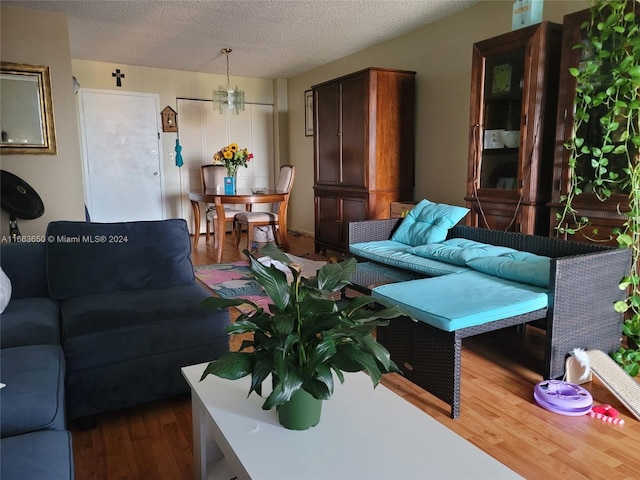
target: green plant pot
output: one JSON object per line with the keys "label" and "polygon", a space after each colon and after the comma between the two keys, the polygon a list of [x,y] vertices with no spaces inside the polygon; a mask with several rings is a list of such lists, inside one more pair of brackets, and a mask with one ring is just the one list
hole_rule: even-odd
{"label": "green plant pot", "polygon": [[321,414],[322,400],[315,399],[312,395],[301,389],[294,394],[288,402],[277,407],[278,418],[281,425],[288,429],[295,430],[306,430],[311,427],[315,426],[319,423]]}

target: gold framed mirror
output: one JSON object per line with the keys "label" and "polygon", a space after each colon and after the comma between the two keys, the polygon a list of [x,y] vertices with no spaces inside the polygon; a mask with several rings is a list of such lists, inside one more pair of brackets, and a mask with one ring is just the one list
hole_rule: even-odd
{"label": "gold framed mirror", "polygon": [[1,127],[0,154],[57,154],[57,150],[50,79],[49,66],[41,66],[1,62],[0,69],[0,119]]}

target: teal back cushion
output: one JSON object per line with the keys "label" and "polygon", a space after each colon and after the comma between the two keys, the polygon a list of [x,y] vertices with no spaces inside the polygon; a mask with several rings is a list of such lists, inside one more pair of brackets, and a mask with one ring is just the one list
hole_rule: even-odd
{"label": "teal back cushion", "polygon": [[467,266],[483,273],[496,276],[503,279],[521,282],[541,287],[548,287],[550,274],[550,258],[545,256],[541,256],[526,252],[516,252],[508,253],[495,257],[476,258],[467,262]]}
{"label": "teal back cushion", "polygon": [[434,203],[425,199],[421,201],[409,212],[393,235],[391,239],[398,242],[413,246],[441,242],[445,240],[449,229],[458,223],[470,210],[463,207]]}
{"label": "teal back cushion", "polygon": [[409,249],[407,253],[412,253],[421,257],[442,261],[456,265],[466,266],[467,262],[476,258],[492,256],[497,256],[506,253],[515,252],[517,251],[511,248],[486,244],[463,238],[452,238],[443,242],[435,244],[420,245]]}

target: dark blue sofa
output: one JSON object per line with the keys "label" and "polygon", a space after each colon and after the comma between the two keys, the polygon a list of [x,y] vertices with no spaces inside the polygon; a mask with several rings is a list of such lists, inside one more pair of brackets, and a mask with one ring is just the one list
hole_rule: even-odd
{"label": "dark blue sofa", "polygon": [[65,374],[65,360],[61,345],[58,303],[49,297],[46,280],[45,248],[43,243],[2,244],[0,254],[2,268],[11,281],[11,300],[2,314],[0,320],[0,380],[7,386],[0,391],[0,446],[2,457],[0,464],[0,478],[7,480],[19,479],[48,480],[68,479],[73,478],[73,462],[70,433],[66,431],[64,378]]}
{"label": "dark blue sofa", "polygon": [[[24,478],[73,478],[73,465],[70,434],[65,430],[66,420],[83,419],[104,412],[188,392],[188,387],[180,372],[180,367],[216,359],[228,351],[228,337],[223,330],[230,322],[228,311],[204,309],[200,302],[210,294],[195,282],[190,256],[191,244],[185,220],[173,220],[108,224],[64,221],[49,223],[44,243],[2,244],[0,254],[1,266],[11,281],[13,294],[1,320],[2,382],[8,385],[0,393],[2,448],[1,479]],[[40,469],[42,477],[25,469]]]}

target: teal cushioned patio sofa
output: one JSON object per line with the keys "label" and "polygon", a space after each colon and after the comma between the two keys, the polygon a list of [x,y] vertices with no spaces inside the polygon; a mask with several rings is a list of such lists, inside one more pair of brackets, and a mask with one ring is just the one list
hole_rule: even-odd
{"label": "teal cushioned patio sofa", "polygon": [[360,261],[374,262],[424,276],[415,280],[375,286],[371,294],[398,306],[408,315],[391,321],[390,326],[379,330],[379,339],[390,351],[407,378],[451,405],[451,416],[456,419],[460,413],[461,340],[466,337],[511,326],[533,323],[545,329],[545,345],[544,362],[540,370],[545,379],[563,376],[566,356],[575,348],[597,349],[609,352],[620,347],[622,316],[614,311],[613,304],[625,296],[618,286],[619,282],[628,271],[631,261],[630,250],[566,241],[558,239],[455,225],[462,217],[447,218],[445,234],[423,242],[418,234],[407,242],[405,219],[373,220],[349,223],[349,252]]}

